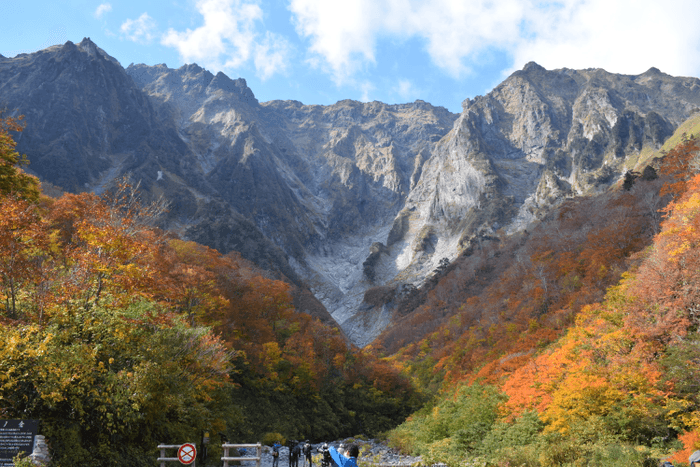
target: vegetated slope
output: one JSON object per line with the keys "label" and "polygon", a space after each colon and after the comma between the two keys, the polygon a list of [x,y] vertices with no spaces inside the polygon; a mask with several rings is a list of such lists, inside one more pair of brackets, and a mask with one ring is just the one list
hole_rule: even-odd
{"label": "vegetated slope", "polygon": [[41,419],[55,465],[88,466],[109,465],[151,466],[158,443],[182,443],[198,439],[205,430],[212,433],[211,458],[220,458],[220,444],[225,439],[256,443],[267,433],[279,438],[331,439],[365,433],[370,436],[393,427],[419,406],[421,397],[397,370],[368,353],[349,347],[339,330],[294,309],[287,283],[263,277],[256,267],[235,253],[225,255],[197,243],[180,240],[154,227],[164,205],[141,202],[138,191],[122,181],[101,197],[92,193],[66,194],[57,199],[36,196],[36,180],[16,168],[18,159],[8,128],[16,128],[11,119],[0,120],[0,160],[15,162],[4,165],[0,185],[0,386],[0,418]]}
{"label": "vegetated slope", "polygon": [[615,283],[626,269],[629,256],[650,244],[660,217],[656,210],[664,204],[658,193],[662,183],[659,179],[637,179],[631,189],[567,201],[540,224],[523,233],[509,236],[485,238],[448,267],[438,271],[428,285],[406,298],[405,307],[414,302],[419,305],[378,338],[374,345],[388,354],[399,353],[394,358],[403,361],[425,381],[440,385],[446,377],[448,382],[468,377],[494,379],[530,358],[531,353],[553,341],[572,324],[582,306],[602,300],[607,287]]}
{"label": "vegetated slope", "polygon": [[[448,343],[458,338],[471,327],[490,329],[493,324],[517,323],[521,326],[552,311],[573,315],[585,304],[597,301],[602,297],[606,288],[617,280],[631,254],[645,247],[657,231],[661,215],[658,211],[670,199],[659,195],[659,190],[669,177],[657,178],[660,157],[682,139],[680,135],[697,129],[700,117],[696,115],[683,124],[658,154],[650,153],[611,190],[594,196],[582,196],[568,199],[544,219],[522,232],[510,236],[502,230],[495,234],[475,236],[467,250],[451,264],[444,263],[436,269],[423,287],[410,290],[395,298],[399,316],[394,327],[385,331],[373,345],[389,355],[409,346],[414,354],[419,351],[417,343],[443,326],[450,328],[449,337],[435,342],[437,361],[449,353]],[[561,327],[550,323],[545,329]]]}
{"label": "vegetated slope", "polygon": [[[443,394],[436,406],[419,412],[390,436],[397,445],[426,455],[428,461],[441,461],[453,466],[478,458],[496,465],[656,465],[669,455],[674,462],[686,462],[689,454],[699,448],[700,401],[697,397],[697,366],[700,353],[697,268],[700,177],[698,173],[700,150],[696,139],[684,139],[658,162],[658,180],[629,177],[625,185],[601,197],[564,203],[551,220],[542,222],[517,245],[484,248],[484,252],[511,257],[494,278],[497,284],[485,284],[479,294],[463,301],[464,308],[427,338],[400,355],[423,381],[439,380],[448,372]],[[439,285],[435,286],[431,304],[438,305]],[[445,287],[452,270],[437,281]],[[664,205],[661,224],[657,216],[659,204]]]}

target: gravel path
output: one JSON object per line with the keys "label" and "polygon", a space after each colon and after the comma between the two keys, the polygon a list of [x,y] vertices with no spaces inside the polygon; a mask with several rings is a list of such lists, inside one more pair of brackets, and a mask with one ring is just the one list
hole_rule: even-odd
{"label": "gravel path", "polygon": [[[374,440],[365,441],[359,440],[347,440],[327,443],[337,448],[343,443],[346,447],[353,442],[358,445],[360,451],[359,464],[370,463],[385,466],[393,465],[400,466],[410,466],[422,463],[421,457],[406,456],[402,455],[390,448],[384,443]],[[270,446],[263,446],[262,450],[261,467],[272,467],[272,450]],[[320,467],[321,456],[320,451],[323,443],[312,444],[312,457],[313,467]],[[278,467],[289,467],[289,448],[285,446],[280,449],[280,454]],[[256,461],[245,462],[240,463],[245,467],[256,467]],[[303,456],[299,460],[299,467],[308,467]],[[246,456],[255,456],[255,453],[250,450]]]}

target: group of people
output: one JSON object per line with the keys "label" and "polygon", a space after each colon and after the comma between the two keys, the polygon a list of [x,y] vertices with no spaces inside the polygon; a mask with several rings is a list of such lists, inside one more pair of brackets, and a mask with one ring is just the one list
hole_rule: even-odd
{"label": "group of people", "polygon": [[[359,449],[357,445],[351,444],[345,452],[342,445],[339,451],[334,447],[324,443],[321,448],[316,450],[322,454],[321,467],[332,467],[330,464],[331,458],[337,467],[357,467],[357,459],[359,455]],[[289,467],[298,467],[299,457],[304,454],[304,467],[308,461],[308,467],[312,467],[312,447],[308,441],[303,442],[291,441],[289,453]],[[689,459],[690,467],[700,467],[700,450],[692,453]],[[275,443],[272,448],[273,454],[273,467],[278,467],[280,443]],[[674,467],[671,462],[665,461],[661,467]]]}
{"label": "group of people", "polygon": [[[340,451],[334,447],[324,443],[321,448],[316,450],[322,454],[321,467],[331,467],[331,459],[337,467],[357,467],[357,458],[359,454],[359,449],[356,444],[351,444],[346,451],[342,451],[342,444]],[[312,450],[314,449],[308,441],[303,442],[291,441],[289,444],[289,467],[299,467],[299,458],[304,455],[304,467],[312,467]],[[279,463],[280,451],[281,445],[276,442],[272,447],[273,463],[273,467],[278,467]]]}

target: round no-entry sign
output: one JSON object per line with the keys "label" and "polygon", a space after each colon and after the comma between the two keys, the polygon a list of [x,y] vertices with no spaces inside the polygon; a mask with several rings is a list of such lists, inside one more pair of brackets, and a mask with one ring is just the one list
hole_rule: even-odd
{"label": "round no-entry sign", "polygon": [[191,464],[195,461],[196,457],[196,449],[194,445],[189,443],[185,443],[179,448],[177,453],[179,461],[183,464],[187,465]]}

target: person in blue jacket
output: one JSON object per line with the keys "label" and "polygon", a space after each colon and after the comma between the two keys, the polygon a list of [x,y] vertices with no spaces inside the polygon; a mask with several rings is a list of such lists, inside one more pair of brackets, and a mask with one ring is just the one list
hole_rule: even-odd
{"label": "person in blue jacket", "polygon": [[338,467],[357,467],[357,459],[359,455],[359,449],[357,445],[351,444],[346,450],[348,457],[339,453],[333,446],[329,446],[329,452],[332,458]]}
{"label": "person in blue jacket", "polygon": [[280,454],[279,450],[282,446],[277,442],[275,442],[272,448],[273,462],[273,467],[278,467],[279,459],[279,454]]}

